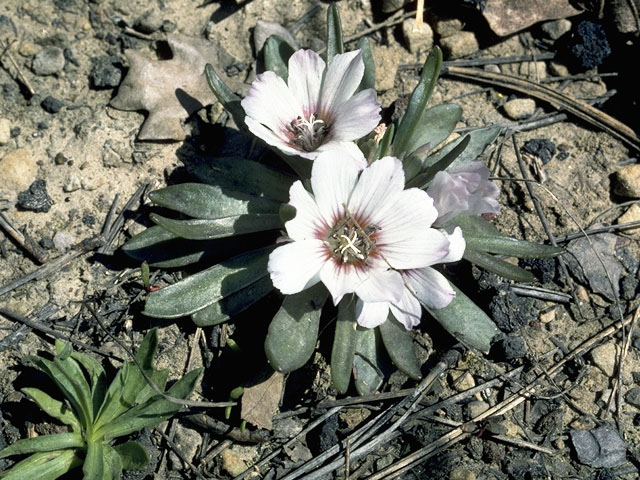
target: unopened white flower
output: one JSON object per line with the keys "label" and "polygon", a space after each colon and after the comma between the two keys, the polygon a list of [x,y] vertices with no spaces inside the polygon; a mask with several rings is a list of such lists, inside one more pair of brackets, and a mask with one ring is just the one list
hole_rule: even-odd
{"label": "unopened white flower", "polygon": [[270,145],[289,155],[296,155],[313,160],[322,152],[337,148],[349,149],[355,154],[356,145],[352,142],[372,131],[380,121],[380,108],[374,89],[366,89],[354,95],[365,73],[361,50],[336,55],[327,66],[322,58],[311,50],[298,50],[290,57],[288,65],[288,84],[272,70],[259,74],[241,103],[246,113],[245,122],[250,131]]}
{"label": "unopened white flower", "polygon": [[[385,301],[401,308],[405,294],[405,277],[413,282],[412,274],[400,272],[414,270],[418,282],[424,268],[447,259],[450,254],[450,241],[446,235],[430,227],[438,215],[432,200],[425,191],[415,188],[404,190],[405,179],[401,161],[392,157],[384,157],[361,171],[358,166],[364,159],[352,158],[351,150],[321,153],[313,164],[311,178],[312,193],[308,192],[300,181],[295,182],[290,189],[290,204],[296,208],[296,217],[285,224],[286,231],[292,242],[276,248],[270,255],[268,267],[274,286],[285,294],[294,294],[322,281],[332,296],[335,305],[345,294],[354,293],[371,308],[381,304],[388,310]],[[430,275],[430,268],[424,275],[427,280],[422,289],[435,289],[433,296],[449,294],[442,291],[440,277]]]}
{"label": "unopened white flower", "polygon": [[469,216],[487,213],[498,213],[500,208],[497,198],[500,190],[496,184],[488,180],[490,171],[482,162],[474,161],[465,163],[445,171],[439,171],[426,191],[434,200],[436,208],[439,214],[435,224],[442,225],[452,218],[459,216]]}

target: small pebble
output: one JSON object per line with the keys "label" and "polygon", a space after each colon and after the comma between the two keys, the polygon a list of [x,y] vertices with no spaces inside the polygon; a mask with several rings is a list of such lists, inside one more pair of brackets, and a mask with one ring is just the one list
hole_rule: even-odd
{"label": "small pebble", "polygon": [[609,467],[613,467],[618,466],[626,462],[626,444],[617,431],[612,425],[606,423],[590,431],[574,430],[570,431],[570,437],[576,451],[577,456],[580,463],[596,468]]}
{"label": "small pebble", "polygon": [[451,19],[446,19],[438,20],[435,24],[435,32],[441,37],[445,37],[453,35],[459,32],[463,29],[464,25],[460,19],[455,18]]}
{"label": "small pebble", "polygon": [[600,24],[588,21],[581,21],[575,30],[562,48],[567,62],[576,69],[583,71],[592,69],[602,64],[607,57],[611,54],[611,48],[604,27]]}
{"label": "small pebble", "polygon": [[467,371],[459,375],[452,379],[453,383],[452,385],[455,390],[459,392],[465,391],[472,388],[476,386],[473,376]]}
{"label": "small pebble", "polygon": [[526,352],[526,346],[523,339],[516,335],[507,335],[502,333],[495,337],[491,345],[490,356],[498,361],[509,361],[516,360],[525,356]]}
{"label": "small pebble", "polygon": [[21,209],[37,212],[48,212],[53,204],[52,200],[48,194],[46,188],[46,182],[40,179],[33,182],[30,186],[28,190],[20,192],[18,195],[18,204]]}
{"label": "small pebble", "polygon": [[625,398],[626,402],[633,406],[637,408],[640,408],[640,387],[635,387],[633,388],[632,388],[626,393]]}
{"label": "small pebble", "polygon": [[244,459],[233,450],[229,448],[221,452],[222,467],[226,472],[235,477],[243,473],[248,467],[248,466]]}
{"label": "small pebble", "polygon": [[524,77],[526,77],[533,81],[538,81],[543,79],[547,77],[547,70],[546,63],[540,61],[538,62],[524,62],[520,65],[519,70],[519,74]]}
{"label": "small pebble", "polygon": [[177,28],[177,25],[173,22],[169,20],[163,20],[161,27],[161,30],[166,33],[170,33],[174,32]]}
{"label": "small pebble", "polygon": [[41,102],[41,106],[46,112],[54,114],[59,112],[64,107],[65,103],[62,101],[52,96],[48,96]]}
{"label": "small pebble", "polygon": [[5,118],[0,118],[0,145],[5,145],[10,141],[11,137],[11,124],[9,119]]}
{"label": "small pebble", "polygon": [[63,231],[57,231],[53,238],[53,243],[55,247],[59,252],[63,253],[70,248],[75,244],[75,237],[71,234],[67,232]]}
{"label": "small pebble", "polygon": [[136,20],[134,23],[134,28],[140,32],[146,34],[150,34],[160,30],[163,25],[163,21],[158,10],[153,9],[146,12],[138,18]]}
{"label": "small pebble", "polygon": [[32,64],[32,69],[35,74],[43,76],[56,74],[62,71],[65,64],[65,60],[63,50],[57,47],[47,47],[36,54]]}
{"label": "small pebble", "polygon": [[610,377],[614,376],[617,354],[617,349],[615,343],[609,342],[594,348],[591,352],[591,357],[593,364],[597,367],[606,375]]}
{"label": "small pebble", "polygon": [[18,192],[27,189],[35,179],[38,171],[38,166],[28,150],[24,149],[19,149],[7,153],[0,161],[0,180],[1,178],[0,188],[4,191],[11,191]]}
{"label": "small pebble", "polygon": [[640,198],[640,164],[632,164],[624,167],[615,173],[614,193],[625,197],[634,198]]}
{"label": "small pebble", "polygon": [[506,115],[510,118],[514,120],[520,120],[528,118],[535,112],[536,105],[534,99],[516,99],[510,100],[505,103],[503,107]]}
{"label": "small pebble", "polygon": [[63,192],[70,193],[76,191],[82,188],[82,184],[81,180],[75,173],[71,173],[66,181],[63,186]]}
{"label": "small pebble", "polygon": [[449,480],[476,480],[476,474],[468,468],[461,467],[457,467],[452,469],[449,475]]}
{"label": "small pebble", "polygon": [[54,161],[56,165],[61,165],[66,164],[69,160],[65,155],[59,152],[59,153],[56,154],[54,158]]}
{"label": "small pebble", "polygon": [[[640,221],[640,205],[636,204],[632,204],[617,220],[618,224]],[[636,238],[640,238],[640,226],[636,227],[625,230],[625,233],[635,236]]]}
{"label": "small pebble", "polygon": [[541,27],[543,31],[550,39],[554,41],[558,39],[566,33],[570,31],[572,26],[571,21],[564,19],[555,20],[543,23]]}
{"label": "small pebble", "polygon": [[428,23],[423,23],[419,29],[416,29],[416,24],[415,19],[411,18],[405,20],[402,24],[403,37],[404,37],[407,47],[412,54],[421,50],[430,50],[433,46],[434,36],[433,31]]}
{"label": "small pebble", "polygon": [[490,408],[489,404],[483,401],[476,400],[469,403],[466,405],[468,417],[469,419],[473,419],[485,412]]}
{"label": "small pebble", "polygon": [[538,157],[541,159],[543,164],[547,164],[553,157],[556,153],[557,149],[555,144],[548,139],[542,138],[540,139],[534,139],[526,141],[521,149],[522,151]]}
{"label": "small pebble", "polygon": [[440,44],[448,59],[458,59],[473,54],[479,50],[479,45],[474,33],[467,31],[462,31],[440,39]]}
{"label": "small pebble", "polygon": [[119,67],[122,63],[120,57],[114,55],[112,56],[105,56],[93,57],[91,60],[93,64],[89,77],[92,88],[112,88],[118,86],[122,78],[122,71]]}

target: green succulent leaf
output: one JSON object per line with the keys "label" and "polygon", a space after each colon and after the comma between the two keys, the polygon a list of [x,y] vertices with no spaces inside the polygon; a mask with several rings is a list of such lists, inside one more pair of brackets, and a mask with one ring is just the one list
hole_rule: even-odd
{"label": "green succulent leaf", "polygon": [[348,389],[351,377],[356,346],[356,336],[355,299],[353,295],[345,295],[338,305],[338,313],[331,357],[331,376],[333,384],[339,393],[345,393]]}
{"label": "green succulent leaf", "polygon": [[213,250],[213,246],[197,241],[188,241],[183,239],[159,226],[152,226],[133,237],[121,248],[128,256],[140,262],[146,262],[152,266],[160,268],[171,268],[180,267],[201,261],[205,256]]}
{"label": "green succulent leaf", "polygon": [[136,361],[144,371],[153,369],[153,361],[159,345],[158,334],[158,328],[153,328],[145,334],[136,354]]}
{"label": "green succulent leaf", "polygon": [[149,316],[160,318],[178,318],[183,316],[190,315],[211,305],[251,284],[266,274],[266,268],[269,254],[274,247],[268,247],[240,255],[188,277],[180,282],[169,286],[150,294],[146,303],[144,313]]}
{"label": "green succulent leaf", "polygon": [[78,466],[82,465],[83,461],[74,450],[58,450],[50,452],[43,452],[34,454],[16,464],[7,471],[0,473],[1,480],[23,480],[27,479],[40,480],[55,480]]}
{"label": "green succulent leaf", "polygon": [[182,183],[184,184],[173,185],[151,192],[148,197],[156,204],[182,213],[197,219],[216,219],[252,213],[277,213],[281,202],[254,196],[236,194],[235,196],[229,196],[218,186],[208,185],[197,183]]}
{"label": "green succulent leaf", "polygon": [[384,379],[384,376],[380,368],[380,342],[378,329],[363,328],[358,326],[356,330],[356,345],[353,363],[354,376],[356,389],[360,395],[370,395],[377,392]]}
{"label": "green succulent leaf", "polygon": [[210,240],[257,232],[282,228],[282,223],[278,214],[252,214],[233,216],[210,220],[210,219],[177,220],[168,218],[155,214],[151,214],[150,219],[165,229],[180,237],[191,240]]}
{"label": "green succulent leaf", "polygon": [[410,137],[405,151],[410,154],[419,148],[428,144],[432,150],[445,140],[453,131],[462,114],[462,109],[457,104],[441,104],[424,110],[416,126],[416,132]]}
{"label": "green succulent leaf", "polygon": [[205,162],[201,162],[188,166],[188,171],[200,181],[206,184],[217,186],[231,198],[237,193],[285,202],[289,201],[289,190],[295,178],[289,175],[271,168],[258,162],[239,157],[216,157]]}
{"label": "green succulent leaf", "polygon": [[71,357],[79,363],[89,375],[91,383],[90,387],[92,399],[93,413],[97,412],[104,401],[104,397],[107,389],[107,381],[106,374],[101,364],[94,358],[78,352],[71,353]]}
{"label": "green succulent leaf", "polygon": [[[182,405],[178,403],[171,402],[160,395],[155,395],[147,400],[143,403],[130,409],[113,421],[106,425],[102,425],[99,429],[96,435],[99,437],[103,437],[105,441],[130,434],[146,427],[150,428],[169,418],[179,411]],[[198,368],[187,373],[166,392],[167,395],[173,397],[181,399],[186,399],[194,390],[198,382],[202,372],[202,368]]]}
{"label": "green succulent leaf", "polygon": [[114,448],[105,443],[103,447],[104,469],[103,480],[120,480],[122,475],[123,467],[123,461],[120,455]]}
{"label": "green succulent leaf", "polygon": [[273,290],[273,285],[266,271],[265,275],[247,286],[229,295],[215,303],[196,312],[191,316],[194,323],[200,327],[216,325],[224,322],[245,310],[263,298]]}
{"label": "green succulent leaf", "polygon": [[413,150],[409,150],[414,143],[413,138],[422,134],[418,130],[424,112],[429,99],[435,87],[442,62],[442,51],[436,46],[430,53],[426,61],[420,78],[418,84],[411,95],[407,109],[398,126],[396,135],[393,146],[395,156],[402,159]]}
{"label": "green succulent leaf", "polygon": [[471,233],[464,233],[464,237],[468,248],[488,253],[526,258],[545,258],[558,256],[564,252],[563,248],[520,240],[514,238],[496,235],[487,235]]}
{"label": "green succulent leaf", "polygon": [[416,187],[425,189],[430,183],[438,172],[444,170],[456,160],[467,147],[470,142],[470,135],[465,135],[460,142],[457,142],[456,146],[434,164],[423,169],[421,168],[422,172],[410,180],[406,185],[407,188]]}
{"label": "green succulent leaf", "polygon": [[23,439],[18,440],[4,449],[0,451],[0,458],[4,458],[13,455],[19,455],[40,452],[50,452],[58,450],[77,448],[81,448],[86,444],[80,432],[74,432],[72,433],[64,433],[38,436],[33,438]]}
{"label": "green succulent leaf", "polygon": [[491,344],[491,340],[499,331],[494,322],[471,300],[454,285],[452,286],[456,293],[454,300],[447,306],[441,309],[428,309],[429,313],[455,338],[469,347],[478,349],[483,352],[488,352]]}
{"label": "green succulent leaf", "polygon": [[322,283],[319,283],[297,294],[286,296],[281,307],[276,314],[270,324],[265,341],[265,352],[269,361],[274,369],[283,372],[290,372],[303,366],[310,358],[314,350],[317,341],[319,325],[322,308],[328,296],[328,292]]}
{"label": "green succulent leaf", "polygon": [[84,475],[83,480],[105,480],[105,463],[104,452],[105,444],[100,441],[88,441],[87,450],[83,467],[83,473]]}
{"label": "green succulent leaf", "polygon": [[457,217],[451,222],[446,225],[459,226],[462,230],[464,235],[473,234],[492,236],[499,236],[501,235],[498,229],[489,221],[480,216],[476,215],[477,216],[461,216]]}
{"label": "green succulent leaf", "polygon": [[[497,137],[501,130],[500,126],[489,127],[481,128],[467,132],[470,137],[469,145],[460,154],[452,164],[455,166],[474,160],[482,154],[486,147],[492,143]],[[425,168],[433,165],[439,161],[460,143],[464,137],[460,137],[444,146],[439,151],[428,157],[425,163]]]}
{"label": "green succulent leaf", "polygon": [[535,276],[528,271],[524,270],[519,267],[485,252],[473,248],[467,245],[463,257],[467,260],[484,269],[508,279],[520,282],[535,282]]}
{"label": "green succulent leaf", "polygon": [[126,470],[135,470],[144,468],[149,462],[149,457],[146,451],[138,442],[133,441],[129,441],[115,446],[113,448],[121,458],[122,468]]}
{"label": "green succulent leaf", "polygon": [[71,427],[74,432],[81,432],[82,428],[79,420],[73,411],[71,410],[62,402],[53,398],[41,390],[34,388],[24,388],[20,390],[37,404],[40,408],[42,410],[50,416]]}
{"label": "green succulent leaf", "polygon": [[340,15],[337,6],[332,2],[327,9],[327,43],[326,41],[327,49],[327,64],[333,59],[335,55],[344,53],[344,48],[342,36],[342,29]]}
{"label": "green succulent leaf", "polygon": [[233,93],[215,71],[215,70],[211,64],[207,64],[205,67],[205,75],[208,83],[212,91],[218,100],[232,117],[234,121],[239,128],[245,128],[244,117],[245,119],[245,112],[241,105],[241,101],[240,97]]}
{"label": "green succulent leaf", "polygon": [[357,48],[361,50],[364,67],[364,74],[358,89],[360,91],[371,88],[371,89],[375,89],[375,82],[376,76],[375,67],[375,63],[371,49],[369,40],[367,37],[363,37],[358,41]]}
{"label": "green succulent leaf", "polygon": [[390,313],[388,319],[378,327],[386,350],[395,366],[409,377],[418,381],[421,377],[420,365],[416,356],[412,338],[410,334],[402,324]]}
{"label": "green succulent leaf", "polygon": [[288,77],[288,63],[289,57],[294,53],[294,49],[291,45],[278,35],[271,35],[265,42],[263,49],[265,69],[273,71],[284,80],[287,81]]}

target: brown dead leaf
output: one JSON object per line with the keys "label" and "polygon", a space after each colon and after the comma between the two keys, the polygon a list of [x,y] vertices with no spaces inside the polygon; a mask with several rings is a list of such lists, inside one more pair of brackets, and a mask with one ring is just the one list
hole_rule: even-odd
{"label": "brown dead leaf", "polygon": [[569,0],[488,0],[486,6],[483,11],[483,15],[489,24],[490,28],[499,36],[505,36],[521,30],[538,22],[557,19],[565,18],[579,14],[582,12],[571,5]]}
{"label": "brown dead leaf", "polygon": [[259,428],[272,430],[272,417],[278,409],[284,385],[284,377],[282,373],[273,371],[269,377],[254,385],[249,387],[245,387],[244,392],[241,398],[241,418],[254,425]]}
{"label": "brown dead leaf", "polygon": [[203,72],[206,64],[211,63],[220,75],[224,67],[233,63],[233,58],[218,45],[204,39],[177,34],[168,35],[168,43],[174,57],[168,60],[153,60],[134,50],[124,51],[130,66],[127,74],[120,86],[117,95],[111,101],[111,106],[123,110],[147,110],[149,114],[138,135],[139,140],[183,140],[186,135],[180,121],[188,118],[191,114],[215,101],[215,97],[208,86]]}

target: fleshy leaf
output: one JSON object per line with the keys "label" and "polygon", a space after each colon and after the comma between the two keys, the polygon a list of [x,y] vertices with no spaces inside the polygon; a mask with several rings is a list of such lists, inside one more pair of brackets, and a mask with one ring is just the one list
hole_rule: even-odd
{"label": "fleshy leaf", "polygon": [[493,321],[472,301],[453,284],[452,286],[456,293],[456,297],[448,306],[441,309],[428,309],[429,313],[454,337],[461,342],[469,347],[475,348],[486,353],[490,350],[491,340],[499,331]]}
{"label": "fleshy leaf", "polygon": [[105,444],[101,441],[89,441],[87,447],[87,451],[83,466],[83,473],[84,475],[83,480],[104,480],[105,472],[105,464],[104,452]]}
{"label": "fleshy leaf", "polygon": [[281,307],[271,321],[265,341],[265,352],[269,361],[274,369],[287,373],[302,367],[310,358],[314,350],[317,340],[321,311],[328,295],[327,291],[321,282],[312,287],[293,295],[286,296]]}
{"label": "fleshy leaf", "polygon": [[457,104],[441,104],[425,110],[419,120],[415,133],[411,136],[405,150],[410,154],[423,145],[429,144],[431,149],[435,148],[446,139],[453,131],[462,114],[462,110]]}
{"label": "fleshy leaf", "polygon": [[240,255],[195,274],[181,281],[150,294],[145,305],[144,313],[149,316],[159,318],[177,318],[192,314],[217,302],[223,298],[240,290],[267,274],[267,267],[268,257],[273,248],[272,246]]}
{"label": "fleshy leaf", "polygon": [[430,53],[426,61],[420,78],[418,84],[411,95],[407,109],[398,126],[395,140],[393,146],[395,156],[402,159],[410,152],[409,148],[413,143],[412,139],[421,133],[417,130],[429,99],[435,87],[442,62],[442,51],[436,46]]}
{"label": "fleshy leaf", "polygon": [[38,480],[54,480],[75,468],[83,464],[83,460],[72,450],[57,450],[52,452],[43,452],[34,454],[16,464],[9,470],[2,473],[1,480],[23,480],[27,479]]}
{"label": "fleshy leaf", "polygon": [[231,116],[238,127],[242,129],[245,128],[244,117],[245,119],[245,112],[241,105],[241,100],[239,96],[232,92],[222,79],[219,76],[211,64],[206,64],[204,68],[205,75],[208,85],[215,96],[220,103]]}
{"label": "fleshy leaf", "polygon": [[217,157],[187,167],[189,172],[200,181],[207,184],[219,186],[228,196],[233,197],[235,192],[243,194],[271,199],[288,203],[290,187],[295,180],[293,176],[273,169],[258,162],[239,157]]}
{"label": "fleshy leaf", "polygon": [[245,195],[241,196],[238,194],[233,197],[227,196],[219,186],[206,185],[198,183],[185,183],[177,185],[173,185],[151,192],[148,196],[155,204],[172,209],[198,219],[215,219],[252,213],[277,213],[280,202],[253,196]]}
{"label": "fleshy leaf", "polygon": [[[406,187],[409,188],[413,187],[426,188],[438,172],[444,170],[458,158],[467,147],[470,142],[470,135],[465,135],[460,142],[457,142],[456,146],[434,164],[428,167],[422,168],[422,172],[407,182]],[[413,157],[409,157],[410,160]]]}
{"label": "fleshy leaf", "polygon": [[369,395],[377,392],[384,379],[384,375],[379,367],[379,349],[380,345],[379,336],[376,329],[357,327],[356,334],[356,347],[353,362],[354,376],[356,389],[360,395]]}
{"label": "fleshy leaf", "polygon": [[224,322],[245,310],[264,297],[274,289],[273,285],[269,276],[265,271],[265,275],[253,283],[229,295],[217,302],[192,314],[192,319],[195,324],[200,327],[216,325]]}
{"label": "fleshy leaf", "polygon": [[364,67],[364,74],[357,91],[359,91],[371,88],[375,88],[375,78],[376,80],[375,64],[372,53],[369,40],[367,37],[363,37],[358,41],[357,48],[361,50]]}
{"label": "fleshy leaf", "polygon": [[468,248],[494,254],[513,256],[521,258],[545,258],[557,256],[564,252],[563,248],[520,240],[509,237],[494,235],[485,235],[467,232],[463,230],[465,241]]}
{"label": "fleshy leaf", "polygon": [[104,471],[103,478],[110,480],[120,480],[122,475],[123,467],[123,463],[122,459],[115,449],[108,444],[104,444],[103,447]]}
{"label": "fleshy leaf", "polygon": [[59,450],[77,448],[81,448],[86,444],[80,432],[74,432],[72,433],[66,433],[43,435],[31,438],[23,439],[18,440],[1,451],[0,452],[0,458],[4,458],[8,456],[26,454],[38,452],[49,452]]}
{"label": "fleshy leaf", "polygon": [[267,40],[263,48],[265,69],[273,71],[287,82],[288,76],[288,61],[290,56],[294,53],[294,49],[291,45],[278,35],[271,35]]}
{"label": "fleshy leaf", "polygon": [[492,223],[480,216],[477,215],[473,216],[460,216],[455,218],[454,221],[450,222],[452,226],[456,225],[460,227],[465,235],[470,234],[476,234],[494,236],[499,236],[500,232]]}
{"label": "fleshy leaf", "polygon": [[357,324],[355,318],[355,300],[353,295],[346,295],[340,302],[338,306],[338,313],[331,357],[331,374],[332,382],[336,389],[341,393],[345,393],[348,389],[351,377],[356,346],[356,332]]}
{"label": "fleshy leaf", "polygon": [[340,15],[337,7],[335,3],[331,3],[327,10],[327,64],[331,61],[335,55],[344,53],[344,48],[342,36],[342,29]]}
{"label": "fleshy leaf", "polygon": [[74,432],[80,432],[82,429],[80,422],[72,410],[71,410],[63,403],[53,398],[41,390],[34,388],[24,388],[20,390],[37,404],[41,410],[42,410],[50,416],[71,427]]}
{"label": "fleshy leaf", "polygon": [[395,366],[411,378],[418,381],[421,377],[420,366],[414,350],[413,340],[410,334],[402,324],[396,320],[394,316],[390,313],[388,319],[379,326],[381,337],[386,350]]}
{"label": "fleshy leaf", "polygon": [[152,328],[144,337],[140,345],[136,354],[136,359],[143,370],[149,370],[153,368],[153,360],[157,351],[159,341],[158,340],[158,332],[157,328]]}
{"label": "fleshy leaf", "polygon": [[93,410],[95,414],[98,410],[103,402],[105,393],[107,388],[107,381],[106,374],[101,364],[94,358],[78,352],[71,353],[71,357],[79,363],[89,375],[91,382],[90,388],[91,390]]}
{"label": "fleshy leaf", "polygon": [[137,442],[133,441],[129,441],[115,446],[113,448],[121,458],[122,464],[122,468],[126,470],[143,469],[149,462],[149,457],[145,449]]}
{"label": "fleshy leaf", "polygon": [[155,214],[151,214],[150,219],[165,229],[183,238],[190,240],[210,240],[229,237],[238,235],[282,228],[282,224],[278,214],[252,214],[233,216],[210,220],[210,219],[176,220],[165,217]]}
{"label": "fleshy leaf", "polygon": [[[468,132],[470,139],[469,144],[452,164],[454,166],[474,160],[481,155],[485,148],[493,142],[500,133],[501,127],[497,126],[481,128]],[[465,137],[461,137],[444,146],[436,153],[428,157],[425,163],[425,168],[433,165],[444,157],[462,141]]]}
{"label": "fleshy leaf", "polygon": [[463,257],[467,260],[484,269],[508,279],[520,282],[535,282],[535,276],[531,273],[519,267],[487,253],[472,248],[467,245]]}

